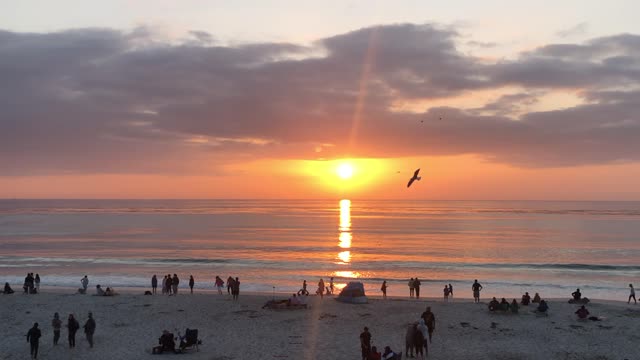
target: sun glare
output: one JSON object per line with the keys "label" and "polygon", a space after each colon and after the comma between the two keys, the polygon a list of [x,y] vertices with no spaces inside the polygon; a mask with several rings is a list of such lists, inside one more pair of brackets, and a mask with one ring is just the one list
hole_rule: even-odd
{"label": "sun glare", "polygon": [[350,164],[346,163],[343,163],[338,166],[337,170],[336,170],[339,177],[343,179],[349,179],[353,176],[353,172],[354,172],[353,168]]}

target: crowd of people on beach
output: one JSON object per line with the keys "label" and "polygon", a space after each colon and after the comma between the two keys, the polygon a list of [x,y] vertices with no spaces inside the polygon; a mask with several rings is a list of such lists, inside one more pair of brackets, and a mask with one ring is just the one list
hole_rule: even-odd
{"label": "crowd of people on beach", "polygon": [[[39,348],[39,341],[42,336],[42,332],[39,327],[39,323],[36,321],[26,334],[27,341],[30,345],[30,353],[32,359],[37,359]],[[80,324],[73,314],[69,314],[66,326],[67,327],[69,348],[75,348],[76,344],[76,333],[80,328]],[[94,345],[93,338],[96,328],[96,322],[91,312],[89,312],[88,317],[83,327],[86,339],[91,349]],[[59,341],[62,325],[62,319],[61,321],[59,315],[56,311],[51,321],[51,325],[53,336],[53,346],[57,346]]]}
{"label": "crowd of people on beach", "polygon": [[[422,359],[428,355],[428,347],[432,340],[436,322],[431,308],[427,307],[418,320],[409,324],[405,336],[405,355]],[[487,304],[489,312],[499,312],[517,314],[523,305],[538,304],[533,311],[538,314],[547,315],[549,308],[549,304],[536,293],[533,298],[525,291],[519,302],[515,299],[509,302],[503,297],[500,301],[495,297]],[[369,330],[366,326],[360,336],[362,360],[396,359],[403,353],[396,353],[387,344],[382,352],[372,344]],[[309,294],[306,280],[304,280],[301,289],[285,300],[279,301],[276,305],[280,306],[306,308]],[[591,315],[585,304],[589,302],[577,288],[571,295],[569,303],[581,305],[575,312],[579,320],[590,320],[597,321],[602,319]],[[240,285],[239,277],[228,276],[226,282],[219,276],[215,276],[214,286],[218,291],[221,295],[226,284],[228,294],[232,295],[234,300],[238,300]],[[30,345],[32,358],[37,358],[40,338],[43,334],[37,321],[27,333],[27,341]],[[162,294],[177,295],[180,282],[178,274],[166,274],[161,282]],[[37,294],[40,289],[40,274],[27,273],[24,283],[24,294]],[[73,314],[69,314],[66,326],[68,333],[69,348],[75,348],[75,335],[80,326]],[[97,325],[90,312],[83,328],[89,345],[93,348],[93,335]],[[318,281],[318,286],[315,294],[321,297],[334,293],[334,278],[330,277],[329,285],[325,285],[323,278]],[[58,345],[62,323],[59,316],[56,312],[51,322],[54,346]],[[419,299],[421,282],[417,277],[409,280],[409,297]],[[483,287],[476,278],[471,286],[474,302],[479,303]],[[112,296],[117,294],[113,288],[102,289],[101,285],[96,285],[96,296]],[[453,296],[453,285],[447,284],[443,288],[444,301],[448,302],[449,298]],[[80,281],[82,286],[78,291],[85,294],[89,284],[88,276],[86,275]],[[628,304],[632,300],[637,303],[634,286],[629,284]],[[148,294],[155,294],[159,284],[157,276],[153,275],[151,281],[152,291]],[[386,279],[381,286],[383,299],[386,299],[388,285]],[[190,274],[188,285],[192,294],[195,283],[194,277]],[[10,294],[14,292],[9,283],[6,281],[3,293]]]}

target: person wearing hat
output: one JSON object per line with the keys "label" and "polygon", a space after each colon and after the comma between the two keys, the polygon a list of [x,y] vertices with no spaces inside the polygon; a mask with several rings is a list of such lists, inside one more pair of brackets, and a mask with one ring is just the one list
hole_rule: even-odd
{"label": "person wearing hat", "polygon": [[55,345],[57,345],[60,337],[60,332],[62,324],[62,323],[59,317],[59,314],[56,312],[52,321],[53,333],[54,334],[53,343]]}
{"label": "person wearing hat", "polygon": [[84,331],[86,335],[87,341],[89,342],[91,349],[93,346],[93,335],[95,331],[96,325],[95,320],[94,320],[91,312],[90,311],[88,315],[88,319],[86,322],[84,326]]}
{"label": "person wearing hat", "polygon": [[32,359],[36,359],[38,354],[39,340],[41,336],[41,332],[38,327],[39,326],[37,322],[36,322],[30,330],[28,331],[27,336],[27,340],[30,344],[30,349],[31,357]]}

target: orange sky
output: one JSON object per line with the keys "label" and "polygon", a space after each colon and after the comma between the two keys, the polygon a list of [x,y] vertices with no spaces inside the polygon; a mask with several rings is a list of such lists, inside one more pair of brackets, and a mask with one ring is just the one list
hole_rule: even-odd
{"label": "orange sky", "polygon": [[[391,159],[385,160],[351,161],[356,166],[353,177],[345,181],[334,172],[338,162],[263,161],[233,165],[240,168],[246,165],[253,170],[239,176],[117,175],[79,175],[0,178],[0,187],[3,197],[10,198],[204,198],[264,198],[303,199],[326,198],[375,199],[425,199],[444,200],[448,199],[479,200],[509,199],[554,200],[639,200],[640,194],[635,181],[640,175],[640,165],[618,165],[547,169],[523,169],[483,162],[472,156]],[[406,184],[414,166],[421,166],[423,179],[407,189]]]}

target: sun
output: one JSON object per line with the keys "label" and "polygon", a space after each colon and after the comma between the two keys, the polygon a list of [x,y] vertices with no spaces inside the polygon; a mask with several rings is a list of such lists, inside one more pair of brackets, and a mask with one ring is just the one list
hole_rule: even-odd
{"label": "sun", "polygon": [[343,179],[350,179],[353,175],[354,170],[352,166],[350,164],[346,163],[342,163],[337,167],[336,171],[338,176]]}

